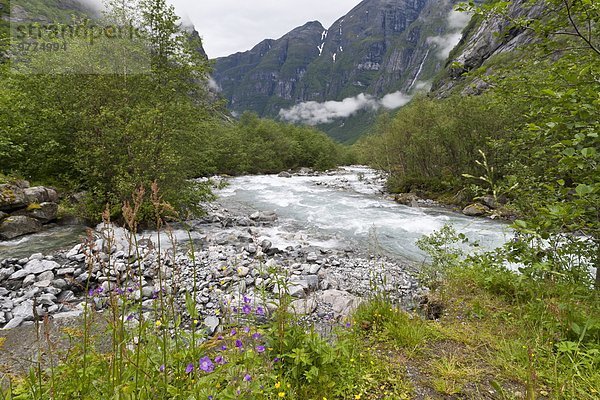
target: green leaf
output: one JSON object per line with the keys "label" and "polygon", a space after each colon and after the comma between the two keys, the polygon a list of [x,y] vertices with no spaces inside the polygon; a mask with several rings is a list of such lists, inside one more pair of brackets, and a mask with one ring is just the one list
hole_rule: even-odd
{"label": "green leaf", "polygon": [[576,189],[576,193],[581,197],[594,193],[594,189],[593,187],[588,185],[581,184],[579,185],[578,185]]}

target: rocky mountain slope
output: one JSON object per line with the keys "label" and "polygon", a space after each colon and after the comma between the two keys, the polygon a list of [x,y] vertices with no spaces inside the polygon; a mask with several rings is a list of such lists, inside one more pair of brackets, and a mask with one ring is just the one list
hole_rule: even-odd
{"label": "rocky mountain slope", "polygon": [[448,45],[467,23],[448,18],[455,1],[445,0],[365,0],[327,29],[317,22],[311,22],[290,32],[277,40],[265,40],[249,51],[217,59],[215,63],[214,78],[220,86],[231,110],[240,113],[249,109],[263,116],[277,117],[281,109],[308,101],[321,102],[331,100],[338,101],[364,93],[379,98],[386,94],[398,91],[409,93],[425,82],[430,81],[443,66],[448,52]]}

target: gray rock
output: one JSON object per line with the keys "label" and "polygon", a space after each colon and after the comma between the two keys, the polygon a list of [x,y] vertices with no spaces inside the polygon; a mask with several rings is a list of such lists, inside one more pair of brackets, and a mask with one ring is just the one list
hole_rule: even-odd
{"label": "gray rock", "polygon": [[0,282],[2,282],[7,279],[13,274],[15,273],[15,268],[13,267],[10,267],[6,268],[0,269]]}
{"label": "gray rock", "polygon": [[0,222],[0,240],[10,240],[20,236],[21,236],[42,231],[42,226],[41,222],[35,219],[23,216],[12,216]]}
{"label": "gray rock", "polygon": [[8,330],[13,329],[19,326],[24,322],[24,318],[20,317],[13,317],[3,328],[3,330]]}
{"label": "gray rock", "polygon": [[239,277],[245,277],[249,275],[250,269],[246,267],[240,267],[237,269],[237,273]]}
{"label": "gray rock", "polygon": [[349,316],[351,312],[355,310],[360,303],[360,299],[356,297],[345,291],[331,289],[323,292],[320,299],[324,303],[331,304],[335,317],[344,317]]}
{"label": "gray rock", "polygon": [[40,281],[48,280],[50,281],[54,280],[55,277],[53,272],[50,270],[45,272],[44,272],[39,275],[38,274],[37,280]]}
{"label": "gray rock", "polygon": [[298,298],[304,298],[306,295],[305,290],[303,286],[298,284],[289,284],[287,288],[287,292],[290,296]]}
{"label": "gray rock", "polygon": [[51,294],[43,294],[39,296],[38,299],[39,304],[51,306],[53,306],[57,299],[55,295]]}
{"label": "gray rock", "polygon": [[52,281],[50,280],[43,280],[45,281],[40,281],[36,282],[33,284],[35,287],[42,288],[47,288],[51,285]]}
{"label": "gray rock", "polygon": [[23,189],[17,186],[8,184],[2,184],[0,187],[0,210],[7,211],[18,209],[23,207],[28,204]]}
{"label": "gray rock", "polygon": [[71,302],[75,301],[76,300],[75,296],[73,292],[69,290],[65,290],[67,291],[64,291],[59,295],[57,300],[62,303]]}
{"label": "gray rock", "polygon": [[21,318],[24,320],[33,320],[34,315],[33,310],[33,300],[26,300],[13,309],[12,314],[13,312],[13,318]]}
{"label": "gray rock", "polygon": [[30,204],[35,203],[42,204],[40,203],[51,202],[56,203],[60,199],[57,193],[54,189],[43,187],[32,187],[30,188],[23,189],[27,203]]}
{"label": "gray rock", "polygon": [[0,298],[0,310],[3,310],[8,311],[13,309],[14,307],[14,303],[12,300],[5,298]]}
{"label": "gray rock", "polygon": [[215,333],[220,323],[220,319],[214,316],[210,316],[206,318],[205,317],[204,324],[207,328],[209,336]]}
{"label": "gray rock", "polygon": [[31,275],[27,275],[23,281],[23,285],[24,287],[28,286],[32,284],[36,281],[36,276],[33,274],[29,274]]}
{"label": "gray rock", "polygon": [[270,211],[266,212],[260,212],[259,214],[258,221],[263,222],[273,222],[277,220],[278,218],[277,214],[273,211]]}
{"label": "gray rock", "polygon": [[28,259],[29,261],[34,260],[42,260],[44,259],[44,255],[41,253],[33,253]]}
{"label": "gray rock", "polygon": [[24,270],[30,274],[34,274],[38,275],[48,271],[52,271],[56,270],[60,268],[60,266],[57,262],[48,260],[42,260],[34,259],[25,264]]}
{"label": "gray rock", "polygon": [[289,172],[285,171],[283,171],[278,174],[278,177],[287,178],[292,178],[292,176]]}
{"label": "gray rock", "polygon": [[394,200],[399,203],[405,205],[412,207],[414,207],[418,206],[418,202],[419,198],[418,196],[412,193],[401,193],[403,194],[398,194],[394,196]]}
{"label": "gray rock", "polygon": [[39,204],[30,204],[28,208],[13,213],[14,216],[25,216],[36,219],[45,224],[57,219],[58,211],[58,204],[51,202],[46,202]]}
{"label": "gray rock", "polygon": [[72,260],[75,256],[81,253],[83,249],[83,245],[82,244],[78,244],[66,253],[65,257],[68,259]]}
{"label": "gray rock", "polygon": [[56,275],[60,276],[69,275],[73,275],[75,271],[75,268],[70,267],[68,268],[61,268],[56,271]]}
{"label": "gray rock", "polygon": [[476,203],[474,204],[469,205],[463,209],[462,213],[467,216],[481,216],[485,215],[490,211],[489,207],[486,206],[481,204]]}
{"label": "gray rock", "polygon": [[27,271],[23,269],[22,269],[20,270],[19,270],[10,275],[9,280],[15,280],[22,279],[31,274]]}
{"label": "gray rock", "polygon": [[64,289],[68,287],[69,285],[66,280],[62,279],[57,279],[53,281],[52,280],[51,286],[60,289]]}
{"label": "gray rock", "polygon": [[487,195],[486,196],[482,196],[479,200],[484,205],[490,208],[491,209],[495,209],[499,207],[498,201],[493,197],[495,196]]}
{"label": "gray rock", "polygon": [[10,215],[4,212],[0,211],[0,221],[1,221],[9,216]]}
{"label": "gray rock", "polygon": [[302,299],[296,300],[290,303],[289,308],[291,312],[300,315],[308,315],[313,313],[317,309],[317,304],[316,300],[311,298],[312,299]]}
{"label": "gray rock", "polygon": [[318,256],[317,256],[316,252],[311,252],[307,254],[306,259],[307,262],[316,262],[318,260]]}

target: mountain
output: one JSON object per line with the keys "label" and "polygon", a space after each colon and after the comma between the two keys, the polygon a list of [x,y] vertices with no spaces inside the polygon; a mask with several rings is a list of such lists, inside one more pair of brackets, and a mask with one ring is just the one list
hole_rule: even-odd
{"label": "mountain", "polygon": [[304,102],[340,101],[363,93],[378,98],[397,91],[408,93],[430,81],[443,67],[448,51],[448,43],[460,40],[460,32],[469,18],[451,19],[451,11],[455,1],[447,0],[365,0],[327,29],[318,22],[310,22],[295,29],[277,40],[266,39],[250,50],[215,60],[213,77],[220,87],[231,111],[239,113],[249,110],[268,117],[277,117],[282,110]]}

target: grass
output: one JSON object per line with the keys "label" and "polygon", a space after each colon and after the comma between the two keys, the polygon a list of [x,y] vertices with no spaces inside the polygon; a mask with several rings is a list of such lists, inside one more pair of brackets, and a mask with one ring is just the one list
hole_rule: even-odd
{"label": "grass", "polygon": [[[179,288],[167,286],[161,272],[156,276],[161,285],[151,305],[144,301],[137,279],[142,276],[140,262],[130,263],[130,282],[118,282],[106,292],[97,289],[86,291],[84,314],[78,326],[65,328],[61,333],[64,346],[57,346],[47,319],[36,322],[37,356],[29,373],[21,376],[5,376],[0,385],[0,399],[222,399],[434,399],[457,398],[486,399],[598,399],[600,384],[600,300],[598,294],[584,287],[534,280],[505,271],[485,268],[480,264],[463,263],[460,267],[447,267],[436,290],[427,296],[441,307],[438,320],[426,320],[427,312],[408,312],[390,302],[374,288],[372,297],[359,305],[347,322],[334,323],[323,337],[315,327],[302,323],[286,309],[290,299],[282,295],[278,299],[279,309],[266,319],[264,309],[250,298],[241,295],[240,304],[224,303],[220,315],[223,330],[209,337],[201,324],[195,301],[195,289],[186,294],[185,308],[181,309],[172,293],[180,293]],[[136,231],[136,216],[145,194],[141,191],[134,195],[134,204],[125,204],[123,211],[129,230]],[[149,199],[156,213],[158,230],[165,229],[160,214],[165,207],[154,187]],[[99,313],[94,306],[98,301],[105,302],[107,309]],[[173,274],[178,274],[178,264],[171,259]],[[165,260],[159,259],[159,272]],[[109,271],[110,265],[100,264]]]}

